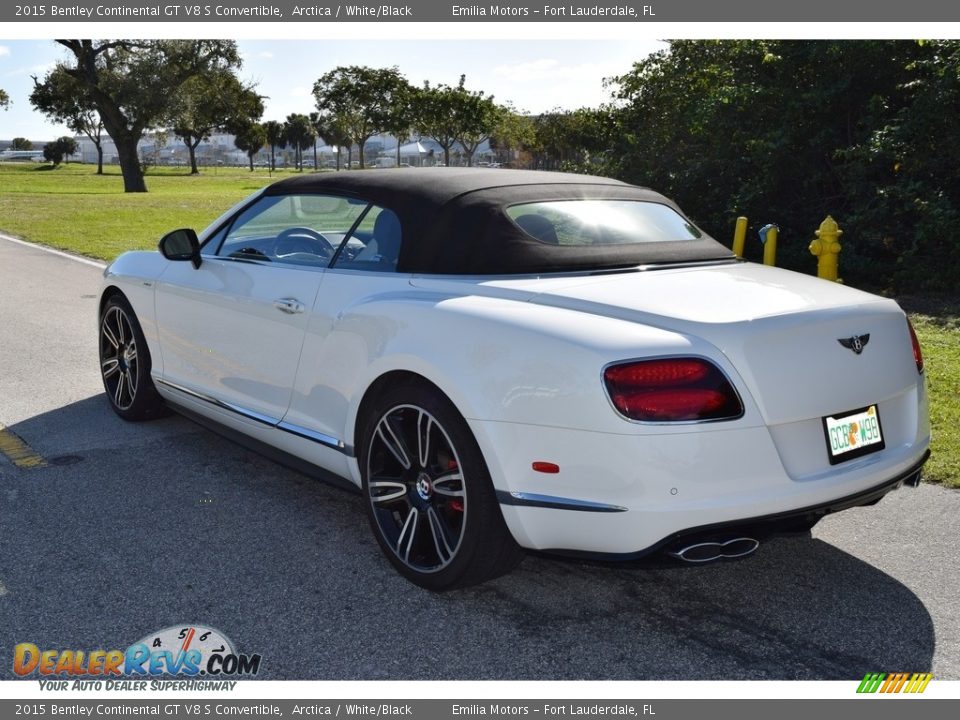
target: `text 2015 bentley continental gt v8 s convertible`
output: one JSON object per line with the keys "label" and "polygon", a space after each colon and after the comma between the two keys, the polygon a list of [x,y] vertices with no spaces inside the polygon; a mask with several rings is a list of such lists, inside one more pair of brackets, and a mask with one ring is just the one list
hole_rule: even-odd
{"label": "text 2015 bentley continental gt v8 s convertible", "polygon": [[896,487],[918,483],[930,436],[921,350],[907,318],[895,302],[809,276],[740,261],[698,228],[673,203],[655,192],[604,178],[537,172],[439,168],[304,175],[275,183],[234,207],[201,233],[176,229],[160,240],[160,252],[127,252],[107,268],[99,308],[100,365],[107,395],[117,414],[132,421],[153,417],[167,405],[361,488],[373,534],[395,569],[420,586],[439,590],[481,582],[511,569],[527,549],[614,559],[664,551],[690,562],[747,555],[771,532],[809,528],[826,513],[875,502]]}

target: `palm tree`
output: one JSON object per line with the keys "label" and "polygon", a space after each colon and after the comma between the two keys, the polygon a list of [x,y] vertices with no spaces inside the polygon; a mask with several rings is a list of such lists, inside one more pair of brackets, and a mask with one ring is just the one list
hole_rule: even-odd
{"label": "palm tree", "polygon": [[288,143],[292,146],[295,151],[295,160],[296,166],[299,171],[303,171],[302,151],[307,148],[314,142],[315,132],[309,118],[305,115],[299,113],[295,113],[287,116],[285,124],[285,136]]}
{"label": "palm tree", "polygon": [[270,166],[271,172],[275,170],[275,150],[278,146],[280,149],[287,147],[284,124],[271,120],[263,123],[267,141],[270,147]]}

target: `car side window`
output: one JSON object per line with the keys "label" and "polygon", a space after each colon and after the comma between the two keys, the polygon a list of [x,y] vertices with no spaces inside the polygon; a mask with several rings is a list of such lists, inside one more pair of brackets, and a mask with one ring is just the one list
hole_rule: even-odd
{"label": "car side window", "polygon": [[334,196],[304,195],[263,196],[235,218],[216,252],[216,256],[240,260],[269,262],[286,265],[324,268],[328,266],[336,251],[368,206],[364,201]]}
{"label": "car side window", "polygon": [[336,269],[362,270],[372,272],[396,272],[402,238],[402,232],[400,220],[394,211],[374,205],[370,208],[344,246],[332,267]]}

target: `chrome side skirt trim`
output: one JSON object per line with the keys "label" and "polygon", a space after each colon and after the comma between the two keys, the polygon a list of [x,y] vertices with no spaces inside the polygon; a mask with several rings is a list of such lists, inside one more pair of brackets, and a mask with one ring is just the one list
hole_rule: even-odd
{"label": "chrome side skirt trim", "polygon": [[305,438],[335,449],[351,457],[353,456],[353,448],[346,445],[343,441],[331,436],[308,429],[282,420],[277,426],[280,430]]}
{"label": "chrome side skirt trim", "polygon": [[196,391],[164,379],[154,378],[155,382],[217,407],[262,424],[318,443],[336,450],[350,457],[354,457],[354,449],[337,438],[289,423],[280,420],[272,417],[219,399]]}
{"label": "chrome side skirt trim", "polygon": [[496,496],[499,504],[528,507],[535,507],[586,512],[626,512],[627,508],[615,505],[555,496],[521,492],[508,492],[497,489]]}
{"label": "chrome side skirt trim", "polygon": [[190,389],[167,380],[159,379],[154,379],[160,383],[190,396],[234,413],[267,426],[276,427],[280,420],[271,417],[242,407],[234,404],[225,402],[211,396]]}

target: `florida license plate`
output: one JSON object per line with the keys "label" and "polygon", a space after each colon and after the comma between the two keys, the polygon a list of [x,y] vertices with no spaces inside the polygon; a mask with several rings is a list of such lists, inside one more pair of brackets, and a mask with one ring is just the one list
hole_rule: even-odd
{"label": "florida license plate", "polygon": [[824,417],[823,421],[830,463],[835,464],[881,450],[885,447],[878,409],[875,404],[865,408],[844,414]]}

